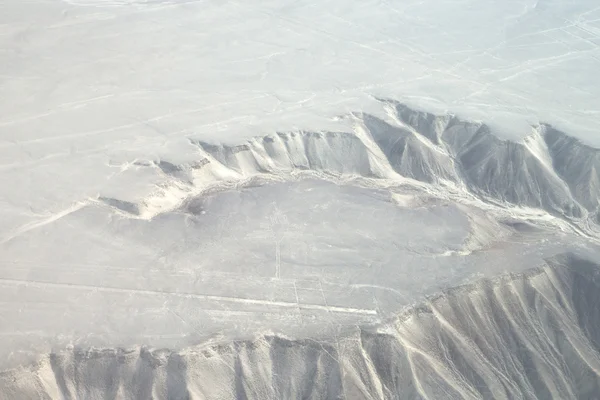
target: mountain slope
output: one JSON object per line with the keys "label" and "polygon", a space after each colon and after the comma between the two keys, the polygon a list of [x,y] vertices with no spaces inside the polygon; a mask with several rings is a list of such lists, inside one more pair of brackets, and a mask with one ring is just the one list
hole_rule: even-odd
{"label": "mountain slope", "polygon": [[591,398],[600,391],[600,312],[595,306],[600,300],[600,266],[572,254],[564,254],[548,260],[547,264],[523,274],[508,275],[449,290],[381,325],[352,330],[336,338],[293,340],[275,336],[265,336],[249,341],[202,345],[179,352],[145,349],[75,350],[45,356],[35,367],[4,372],[0,377],[0,399],[29,398],[139,399],[151,395],[156,399],[271,399],[294,398],[329,399],[482,399],[487,398],[504,399]]}

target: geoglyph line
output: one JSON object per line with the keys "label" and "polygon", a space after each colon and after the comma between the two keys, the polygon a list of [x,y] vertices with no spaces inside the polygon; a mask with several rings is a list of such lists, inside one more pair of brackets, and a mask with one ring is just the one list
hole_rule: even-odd
{"label": "geoglyph line", "polygon": [[242,298],[238,297],[228,296],[209,295],[180,292],[172,292],[156,290],[130,289],[80,284],[45,282],[29,280],[6,279],[0,278],[0,283],[14,284],[40,288],[47,287],[80,289],[100,292],[121,293],[128,294],[165,295],[193,299],[212,301],[218,301],[238,304],[251,305],[258,305],[306,310],[342,313],[368,315],[377,315],[377,310],[335,306],[328,306],[313,304],[308,304],[293,302]]}

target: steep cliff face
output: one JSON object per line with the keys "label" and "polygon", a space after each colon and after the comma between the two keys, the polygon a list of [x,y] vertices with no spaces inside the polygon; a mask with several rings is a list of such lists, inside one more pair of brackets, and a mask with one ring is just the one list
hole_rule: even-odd
{"label": "steep cliff face", "polygon": [[575,199],[589,211],[597,211],[600,194],[600,177],[598,173],[600,165],[600,151],[591,147],[585,145],[578,140],[549,126],[543,126],[543,133],[545,142],[552,160],[552,164],[558,174],[568,185]]}
{"label": "steep cliff face", "polygon": [[[464,120],[452,115],[435,115],[413,109],[393,101],[388,106],[392,119],[388,121],[369,114],[354,115],[361,132],[307,132],[281,133],[257,138],[234,146],[213,144],[192,140],[200,153],[197,161],[177,166],[166,160],[147,163],[173,179],[173,183],[156,196],[140,200],[140,204],[125,203],[119,199],[104,199],[106,203],[138,215],[151,217],[163,209],[173,209],[185,199],[195,195],[204,188],[230,182],[242,182],[254,177],[284,179],[297,172],[314,172],[317,177],[360,177],[396,181],[401,177],[433,185],[443,183],[465,188],[473,195],[483,199],[515,206],[541,209],[553,215],[573,220],[588,219],[595,222],[600,192],[600,179],[597,172],[600,161],[600,152],[547,125],[532,128],[531,133],[521,142],[500,139],[483,123]],[[174,198],[170,205],[161,203],[164,198]]]}

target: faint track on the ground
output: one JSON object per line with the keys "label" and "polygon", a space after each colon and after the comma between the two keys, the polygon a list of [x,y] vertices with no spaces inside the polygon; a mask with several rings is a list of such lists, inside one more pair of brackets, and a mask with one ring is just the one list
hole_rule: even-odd
{"label": "faint track on the ground", "polygon": [[67,288],[114,293],[154,295],[162,295],[209,301],[227,302],[232,303],[250,305],[259,305],[306,310],[367,315],[377,315],[376,310],[355,308],[336,306],[328,306],[313,304],[306,304],[294,302],[253,299],[244,298],[229,296],[207,295],[184,292],[175,292],[156,290],[133,289],[81,284],[48,282],[29,280],[5,279],[0,278],[0,283],[20,285],[42,288],[44,287]]}

